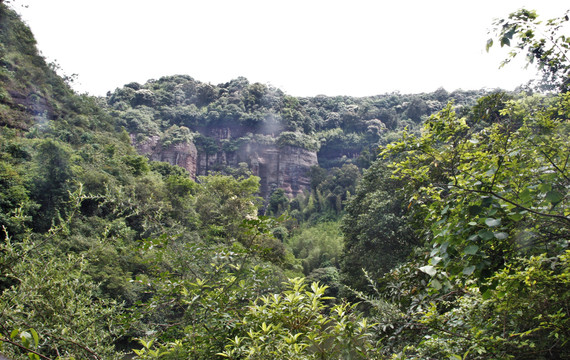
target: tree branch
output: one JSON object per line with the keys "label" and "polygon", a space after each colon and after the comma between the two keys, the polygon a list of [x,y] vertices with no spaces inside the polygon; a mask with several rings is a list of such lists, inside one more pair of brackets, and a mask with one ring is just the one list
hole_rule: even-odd
{"label": "tree branch", "polygon": [[54,360],[41,354],[33,350],[28,348],[9,339],[4,338],[0,338],[0,341],[8,343],[17,347],[18,347],[23,350],[34,354],[37,355],[41,358],[47,360]]}
{"label": "tree branch", "polygon": [[[544,156],[553,167],[569,182],[570,182],[570,178],[566,175],[564,171],[558,167],[547,153],[539,146],[531,140],[528,141],[537,148]],[[565,165],[564,167],[566,167],[566,163],[568,162],[568,156],[570,156],[570,155],[567,155]]]}
{"label": "tree branch", "polygon": [[491,190],[484,190],[468,189],[457,185],[451,184],[435,184],[433,185],[446,186],[451,186],[466,191],[476,193],[486,194],[491,195],[497,198],[517,207],[524,210],[537,215],[562,220],[566,222],[570,223],[570,218],[562,215],[543,213],[521,205],[500,195],[495,192]]}
{"label": "tree branch", "polygon": [[51,337],[70,343],[80,348],[89,353],[94,357],[99,360],[101,360],[100,356],[92,350],[87,347],[76,342],[70,339],[61,338],[56,336],[51,335]]}

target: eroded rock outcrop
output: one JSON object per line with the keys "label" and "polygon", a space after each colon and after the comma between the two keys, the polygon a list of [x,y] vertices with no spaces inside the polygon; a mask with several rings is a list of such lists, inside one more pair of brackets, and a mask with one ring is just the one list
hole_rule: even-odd
{"label": "eroded rock outcrop", "polygon": [[199,149],[191,142],[179,142],[175,144],[164,146],[157,135],[142,141],[135,142],[136,135],[131,135],[133,142],[139,154],[148,156],[151,160],[167,162],[171,164],[180,166],[188,170],[193,179],[201,175],[207,175],[217,172],[223,172],[228,168],[238,168],[241,163],[246,163],[253,174],[260,177],[260,195],[267,198],[275,188],[282,188],[288,197],[292,198],[310,188],[309,169],[313,166],[318,165],[317,152],[294,146],[262,143],[252,140],[241,144],[236,148],[226,151],[220,142],[231,140],[231,131],[225,128],[213,129],[210,135],[218,141],[220,150],[215,152]]}
{"label": "eroded rock outcrop", "polygon": [[260,195],[266,198],[275,188],[283,188],[288,197],[292,198],[310,188],[310,180],[308,175],[310,167],[318,165],[316,152],[293,146],[286,146],[268,145],[252,142],[242,145],[236,152],[227,152],[221,151],[214,154],[198,153],[198,175],[206,175],[227,167],[237,168],[240,163],[246,163],[253,174],[260,177]]}
{"label": "eroded rock outcrop", "polygon": [[310,187],[309,171],[310,167],[318,165],[316,152],[303,149],[298,147],[288,146],[281,147],[264,145],[248,144],[241,155],[246,155],[249,159],[248,163],[253,174],[261,177],[261,193],[268,196],[275,188],[282,188],[290,198],[294,197]]}
{"label": "eroded rock outcrop", "polygon": [[131,139],[139,154],[148,156],[150,160],[167,162],[173,165],[179,166],[187,170],[193,179],[196,177],[197,171],[197,165],[198,153],[195,145],[191,142],[181,142],[175,143],[165,146],[161,143],[159,136],[153,136],[143,141],[137,142],[134,141],[136,137],[135,135],[131,135]]}

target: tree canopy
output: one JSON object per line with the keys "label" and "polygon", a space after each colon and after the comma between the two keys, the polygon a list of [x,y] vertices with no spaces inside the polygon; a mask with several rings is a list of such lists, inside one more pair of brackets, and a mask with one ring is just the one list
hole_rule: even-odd
{"label": "tree canopy", "polygon": [[[568,15],[541,24],[535,12],[520,10],[497,22],[493,41],[527,55],[542,71],[541,87],[521,93],[465,91],[409,95],[395,93],[363,98],[333,97],[296,98],[270,86],[238,78],[222,85],[205,84],[183,74],[123,86],[102,99],[75,94],[38,53],[32,34],[13,11],[0,1],[0,342],[0,353],[14,359],[270,359],[569,359],[570,113],[568,38],[560,33]],[[243,162],[193,179],[185,169],[165,162],[151,161],[132,145],[156,137],[168,146],[191,142],[208,156],[232,156],[246,144],[293,146],[317,153],[319,163],[306,173],[307,190],[292,198],[279,186],[270,187],[266,199],[259,197],[260,181]]]}

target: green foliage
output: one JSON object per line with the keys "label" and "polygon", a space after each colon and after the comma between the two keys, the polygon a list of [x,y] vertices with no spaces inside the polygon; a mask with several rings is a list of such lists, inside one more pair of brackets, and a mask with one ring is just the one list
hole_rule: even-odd
{"label": "green foliage", "polygon": [[159,128],[158,124],[154,120],[154,112],[152,108],[145,106],[133,109],[129,109],[123,116],[126,124],[126,128],[130,133],[139,134],[146,137],[150,136],[159,135]]}
{"label": "green foliage", "polygon": [[166,130],[161,138],[161,145],[166,148],[173,145],[180,143],[192,143],[193,137],[194,136],[188,128],[184,126],[180,127],[176,125],[172,125],[169,129]]}
{"label": "green foliage", "polygon": [[508,266],[494,274],[488,281],[489,289],[482,294],[476,286],[463,287],[424,302],[425,309],[419,308],[405,316],[416,325],[416,332],[422,335],[413,337],[410,333],[413,326],[407,329],[406,345],[397,350],[399,358],[414,359],[437,358],[502,359],[547,359],[568,357],[568,310],[565,305],[568,301],[568,270],[568,251],[559,256],[551,258],[541,255],[512,261]]}
{"label": "green foliage", "polygon": [[277,140],[277,144],[281,147],[286,146],[292,146],[299,147],[304,149],[316,151],[319,147],[319,143],[314,139],[302,133],[298,132],[293,132],[285,131],[280,134]]}
{"label": "green foliage", "polygon": [[7,162],[2,162],[0,165],[0,187],[2,190],[0,193],[0,226],[7,230],[10,234],[17,235],[21,234],[30,221],[30,217],[25,215],[36,206],[29,198],[29,191],[25,186],[25,179],[20,173],[15,166]]}
{"label": "green foliage", "polygon": [[143,156],[137,155],[128,155],[122,158],[124,162],[130,169],[133,175],[138,176],[148,173],[150,169],[147,158]]}
{"label": "green foliage", "polygon": [[[471,104],[483,92],[457,92],[449,94],[444,90],[430,94],[407,95],[389,94],[365,98],[337,97],[298,98],[287,96],[277,89],[259,84],[251,84],[244,78],[235,79],[227,83],[215,85],[201,83],[188,76],[168,76],[142,84],[132,83],[110,94],[106,99],[109,110],[140,144],[159,138],[163,147],[182,142],[192,142],[196,145],[199,157],[206,156],[205,166],[198,166],[198,172],[202,175],[218,172],[229,175],[244,157],[239,153],[253,143],[255,149],[268,150],[263,146],[295,147],[318,152],[319,163],[324,169],[339,168],[346,164],[354,164],[367,168],[378,144],[386,143],[393,139],[392,130],[400,130],[407,126],[419,129],[419,123],[430,114],[442,108],[446,100],[454,97],[460,104]],[[326,201],[338,204],[330,206],[340,211],[346,194],[336,194],[334,199],[324,194]],[[249,161],[250,170],[255,172],[255,165]]]}
{"label": "green foliage", "polygon": [[[562,92],[570,91],[570,60],[569,56],[570,44],[570,38],[560,33],[569,19],[568,11],[561,17],[548,20],[544,23],[538,20],[537,12],[531,10],[521,9],[513,13],[506,19],[500,19],[495,22],[493,32],[501,47],[508,46],[514,49],[503,62],[502,66],[507,65],[518,53],[524,53],[528,64],[535,64],[543,75],[539,87],[545,90],[556,90]],[[493,37],[487,41],[487,50],[494,45]]]}
{"label": "green foliage", "polygon": [[[277,287],[281,276],[279,270],[257,260],[240,243],[226,244],[212,244],[207,241],[180,242],[166,237],[156,239],[147,239],[142,244],[141,250],[152,265],[150,273],[138,275],[135,281],[146,287],[150,297],[140,304],[131,320],[139,332],[147,328],[147,338],[140,343],[144,346],[136,351],[138,359],[154,358],[159,352],[167,359],[185,358],[202,359],[213,359],[216,353],[223,351],[228,338],[235,336],[244,308],[251,300]],[[252,238],[263,237],[263,223],[251,223],[248,227]],[[154,339],[155,349],[150,343]]]}
{"label": "green foliage", "polygon": [[265,359],[269,358],[282,359],[352,359],[369,358],[373,356],[374,350],[368,340],[371,336],[369,322],[353,314],[354,305],[346,304],[336,305],[329,308],[323,301],[327,299],[324,295],[326,288],[316,283],[312,284],[310,290],[306,290],[306,286],[300,278],[288,280],[287,288],[283,293],[263,296],[250,306],[238,325],[239,335],[230,338],[225,350],[218,355],[231,359]]}
{"label": "green foliage", "polygon": [[492,124],[507,121],[506,116],[502,115],[501,111],[505,109],[508,100],[513,100],[512,96],[503,92],[498,92],[479,98],[476,104],[472,107],[467,120],[469,126],[481,129]]}
{"label": "green foliage", "polygon": [[344,234],[344,247],[341,266],[343,277],[343,282],[353,288],[364,292],[368,287],[368,282],[363,275],[362,268],[366,270],[373,279],[377,279],[400,263],[404,261],[413,248],[421,243],[413,230],[413,218],[409,210],[406,194],[402,192],[404,182],[391,178],[383,159],[377,159],[365,173],[356,190],[355,194],[350,200],[346,208],[346,214],[342,220],[342,230]]}
{"label": "green foliage", "polygon": [[203,136],[198,136],[196,139],[196,144],[198,148],[208,155],[212,155],[217,153],[220,149],[214,138]]}
{"label": "green foliage", "polygon": [[199,184],[201,189],[196,197],[196,209],[200,216],[201,228],[205,236],[217,238],[225,242],[239,241],[245,242],[247,237],[243,233],[241,226],[243,219],[251,219],[256,218],[261,199],[254,195],[258,192],[259,186],[259,178],[253,176],[246,179],[236,179],[230,176],[214,175],[215,176],[200,177]]}
{"label": "green foliage", "polygon": [[[409,199],[393,208],[397,210],[406,209],[416,230],[415,234],[424,245],[405,263],[393,269],[380,279],[380,288],[371,282],[376,299],[357,291],[356,295],[367,302],[371,316],[379,319],[378,335],[384,339],[384,353],[407,359],[439,358],[500,359],[567,358],[567,329],[566,293],[567,251],[570,220],[568,206],[568,115],[568,92],[550,97],[528,96],[517,99],[498,93],[481,99],[465,119],[451,104],[426,121],[421,136],[404,132],[401,140],[386,147],[382,159],[369,170],[378,171],[381,160],[388,164],[390,178],[380,175],[372,189],[388,190],[390,182],[400,183],[402,199]],[[349,232],[359,220],[349,209],[346,228]],[[354,214],[367,214],[362,210]]]}
{"label": "green foliage", "polygon": [[149,164],[151,170],[160,174],[165,178],[172,176],[189,178],[190,175],[187,170],[183,168],[178,166],[172,165],[166,162],[155,161],[151,161]]}
{"label": "green foliage", "polygon": [[[0,302],[2,310],[0,317],[1,327],[0,340],[6,344],[3,350],[6,354],[15,356],[23,352],[29,352],[32,359],[51,357],[70,359],[74,358],[101,357],[112,359],[120,359],[120,354],[116,352],[113,343],[122,334],[118,321],[122,308],[121,304],[98,297],[99,287],[88,275],[91,264],[82,256],[73,253],[63,254],[58,251],[57,243],[68,233],[68,220],[41,237],[28,234],[21,241],[13,242],[7,233],[1,247],[0,267],[2,271],[2,292],[0,296]],[[81,199],[81,194],[75,194],[71,196],[77,207]]]}
{"label": "green foliage", "polygon": [[426,131],[421,138],[409,137],[389,147],[385,154],[397,155],[406,160],[393,163],[394,173],[412,189],[412,210],[423,215],[430,230],[430,241],[433,246],[430,265],[441,266],[452,274],[477,275],[484,277],[502,266],[509,257],[519,252],[537,249],[555,252],[566,243],[569,222],[567,203],[568,170],[566,166],[568,150],[568,121],[557,117],[568,112],[568,95],[564,94],[551,101],[550,109],[546,110],[532,99],[507,102],[501,113],[505,120],[479,132],[470,133],[464,119],[458,119],[451,107],[426,122]]}
{"label": "green foliage", "polygon": [[287,209],[289,202],[288,198],[287,198],[283,189],[279,188],[272,192],[269,198],[269,201],[267,209],[267,213],[276,216],[280,215]]}
{"label": "green foliage", "polygon": [[[31,32],[5,4],[0,4],[0,153],[0,339],[2,353],[14,358],[44,359],[123,358],[122,349],[133,348],[136,359],[212,359],[216,357],[298,359],[400,358],[539,359],[568,357],[568,298],[569,178],[568,172],[570,97],[566,92],[550,98],[478,91],[405,95],[395,93],[363,98],[339,97],[294,98],[270,86],[249,83],[244,77],[219,85],[203,84],[187,76],[169,76],[143,84],[131,83],[101,99],[76,95],[38,53]],[[255,148],[293,146],[318,152],[320,166],[309,170],[310,190],[291,199],[270,184],[266,212],[281,218],[259,216],[263,201],[257,196],[261,184],[237,152],[252,143]],[[568,18],[546,23],[551,39],[536,42],[536,16],[523,11],[501,23],[503,45],[516,37],[519,51],[530,51],[552,86],[567,86],[566,39],[554,33]],[[194,142],[207,164],[204,173],[218,169],[234,176],[213,175],[192,180],[186,170],[137,155],[130,138],[147,145],[158,139],[163,146]],[[350,305],[337,295],[346,294],[341,279],[363,303]],[[384,148],[383,157],[373,162],[377,147],[401,136],[397,142]],[[298,276],[302,269],[312,287],[297,278],[281,285],[288,275]]]}
{"label": "green foliage", "polygon": [[68,200],[68,192],[73,189],[71,182],[73,175],[72,163],[70,158],[71,150],[61,143],[51,140],[47,140],[38,145],[35,174],[33,181],[34,185],[32,192],[33,199],[40,205],[38,211],[35,215],[34,227],[40,231],[45,231],[50,228],[52,222],[57,221],[57,216],[63,216],[62,211],[65,211],[65,204]]}
{"label": "green foliage", "polygon": [[340,276],[338,266],[328,266],[315,269],[309,273],[309,275],[304,279],[308,283],[317,283],[321,284],[326,287],[325,295],[331,297],[328,301],[331,302],[338,301],[342,298],[339,295],[341,288]]}
{"label": "green foliage", "polygon": [[297,209],[301,213],[297,217],[310,223],[332,221],[336,221],[343,214],[344,206],[350,195],[355,192],[356,185],[361,176],[359,168],[355,165],[346,163],[340,168],[335,167],[327,170],[317,166],[310,168],[309,172],[311,192],[304,196],[294,200],[290,205],[293,214],[293,210]]}
{"label": "green foliage", "polygon": [[339,259],[342,253],[343,239],[340,231],[338,222],[323,222],[310,227],[302,227],[292,236],[286,240],[286,244],[296,258],[301,260],[303,271],[306,276],[310,274],[315,269],[333,266],[339,267]]}

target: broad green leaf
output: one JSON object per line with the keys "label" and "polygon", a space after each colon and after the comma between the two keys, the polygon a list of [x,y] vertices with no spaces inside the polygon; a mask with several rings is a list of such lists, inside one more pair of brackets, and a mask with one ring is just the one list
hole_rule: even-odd
{"label": "broad green leaf", "polygon": [[479,238],[480,236],[482,240],[486,241],[490,240],[494,238],[494,233],[490,231],[486,230],[482,230],[478,232]]}
{"label": "broad green leaf", "polygon": [[431,265],[435,266],[436,265],[442,260],[442,257],[437,256],[433,256],[429,261]]}
{"label": "broad green leaf", "polygon": [[475,255],[479,249],[479,246],[475,245],[469,245],[464,249],[464,253],[468,255]]}
{"label": "broad green leaf", "polygon": [[520,195],[519,196],[522,202],[522,203],[526,203],[530,201],[531,201],[531,196],[530,189],[526,188],[520,193]]}
{"label": "broad green leaf", "polygon": [[500,219],[488,218],[486,219],[485,220],[485,224],[490,227],[495,227],[500,225],[501,224],[501,220]]}
{"label": "broad green leaf", "polygon": [[431,282],[431,284],[436,290],[440,290],[442,288],[442,284],[438,280],[434,278]]}
{"label": "broad green leaf", "polygon": [[420,267],[419,270],[431,276],[434,276],[437,272],[434,266],[428,265],[422,267]]}
{"label": "broad green leaf", "polygon": [[34,342],[34,347],[37,347],[39,344],[39,337],[37,333],[34,329],[30,329],[30,334],[31,332]]}
{"label": "broad green leaf", "polygon": [[523,215],[519,213],[511,213],[513,214],[509,214],[509,218],[514,221],[520,221],[523,217]]}
{"label": "broad green leaf", "polygon": [[26,331],[25,331],[20,334],[20,338],[22,343],[25,347],[29,347],[30,345],[30,341],[31,337],[32,337],[30,333]]}
{"label": "broad green leaf", "polygon": [[548,191],[545,198],[548,201],[553,204],[557,204],[558,203],[564,199],[564,196],[560,193],[554,190],[550,191]]}
{"label": "broad green leaf", "polygon": [[494,237],[499,240],[503,240],[507,238],[508,238],[508,234],[504,232],[496,232],[498,233],[494,233]]}
{"label": "broad green leaf", "polygon": [[549,183],[542,183],[544,184],[540,184],[538,188],[541,192],[548,192],[552,190],[552,185]]}
{"label": "broad green leaf", "polygon": [[474,271],[476,267],[475,265],[471,265],[466,267],[463,269],[463,274],[468,276],[472,274]]}

